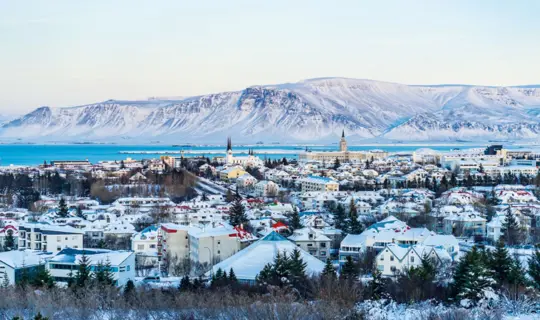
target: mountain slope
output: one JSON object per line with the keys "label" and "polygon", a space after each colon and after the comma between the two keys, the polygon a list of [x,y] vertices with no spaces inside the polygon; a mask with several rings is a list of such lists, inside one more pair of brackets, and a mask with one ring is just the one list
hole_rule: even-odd
{"label": "mountain slope", "polygon": [[235,140],[248,142],[263,141],[315,141],[333,142],[344,128],[352,139],[379,138],[399,140],[484,140],[496,138],[525,139],[536,138],[540,130],[540,89],[536,86],[506,87],[489,87],[458,85],[414,86],[376,81],[339,78],[319,78],[288,84],[249,87],[241,91],[220,93],[195,97],[164,99],[154,98],[147,101],[121,101],[111,100],[100,103],[68,108],[55,108],[43,107],[0,126],[0,138],[24,138],[32,140],[68,140],[130,141],[138,143],[157,140],[166,141],[221,142],[226,135],[232,135]]}

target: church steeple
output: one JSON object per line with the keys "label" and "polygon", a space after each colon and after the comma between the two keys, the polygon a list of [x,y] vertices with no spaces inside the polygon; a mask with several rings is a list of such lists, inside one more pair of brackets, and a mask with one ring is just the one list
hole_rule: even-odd
{"label": "church steeple", "polygon": [[232,151],[232,142],[230,137],[228,137],[227,142],[227,150],[225,151]]}
{"label": "church steeple", "polygon": [[342,131],[342,136],[340,142],[340,151],[343,152],[347,152],[347,143],[345,137],[344,128]]}

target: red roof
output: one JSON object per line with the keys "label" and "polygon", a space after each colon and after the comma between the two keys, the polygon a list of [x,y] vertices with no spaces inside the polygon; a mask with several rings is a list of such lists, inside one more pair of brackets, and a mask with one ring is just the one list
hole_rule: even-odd
{"label": "red roof", "polygon": [[288,226],[282,222],[280,221],[278,221],[278,222],[272,225],[272,228],[277,230],[285,228],[286,229],[288,229]]}

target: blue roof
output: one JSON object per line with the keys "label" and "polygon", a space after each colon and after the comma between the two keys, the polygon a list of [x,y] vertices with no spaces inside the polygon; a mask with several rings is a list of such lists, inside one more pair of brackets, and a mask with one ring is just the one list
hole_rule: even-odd
{"label": "blue roof", "polygon": [[325,182],[333,182],[333,180],[329,178],[325,177],[315,176],[309,175],[308,177],[313,179],[317,179]]}
{"label": "blue roof", "polygon": [[158,226],[156,225],[152,225],[150,226],[145,228],[139,233],[144,234],[148,232],[158,231],[156,230],[158,230]]}
{"label": "blue roof", "polygon": [[263,238],[260,240],[267,241],[290,241],[276,232],[274,231],[273,231],[271,232]]}

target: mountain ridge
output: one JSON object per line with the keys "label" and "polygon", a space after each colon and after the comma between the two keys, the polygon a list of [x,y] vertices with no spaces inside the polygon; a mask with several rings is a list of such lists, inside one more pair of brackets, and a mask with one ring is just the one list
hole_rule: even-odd
{"label": "mountain ridge", "polygon": [[540,86],[532,85],[502,87],[465,85],[410,85],[365,79],[326,77],[290,83],[251,86],[239,91],[232,91],[167,100],[154,97],[147,100],[111,100],[79,106],[57,108],[41,107],[29,113],[0,125],[0,138],[6,139],[15,138],[41,141],[45,140],[148,141],[170,141],[219,142],[228,134],[242,141],[274,140],[295,142],[334,141],[344,128],[350,137],[359,141],[367,139],[382,139],[406,141],[511,139],[536,139],[540,131]]}

